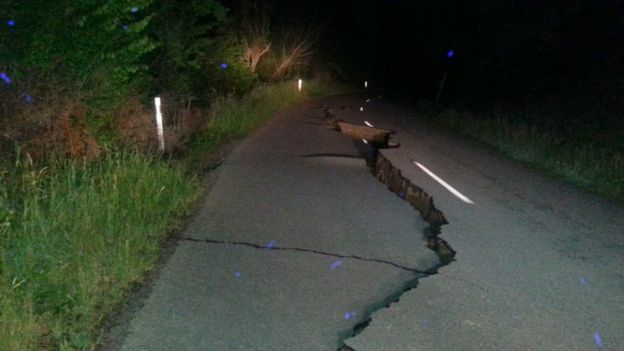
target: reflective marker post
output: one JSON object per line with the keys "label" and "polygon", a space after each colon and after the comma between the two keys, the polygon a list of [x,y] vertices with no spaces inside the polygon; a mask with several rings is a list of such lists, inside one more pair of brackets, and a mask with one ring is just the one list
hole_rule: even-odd
{"label": "reflective marker post", "polygon": [[163,126],[162,115],[160,107],[161,105],[161,101],[160,97],[155,97],[156,119],[157,127],[157,131],[159,142],[159,151],[164,152],[165,147],[164,142],[164,135]]}
{"label": "reflective marker post", "polygon": [[298,91],[300,92],[302,89],[302,79],[298,79]]}

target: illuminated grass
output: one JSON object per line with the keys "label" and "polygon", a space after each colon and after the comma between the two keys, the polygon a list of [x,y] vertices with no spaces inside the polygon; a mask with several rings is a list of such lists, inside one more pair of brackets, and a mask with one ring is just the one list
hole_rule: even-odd
{"label": "illuminated grass", "polygon": [[102,319],[124,298],[132,284],[139,282],[147,270],[153,267],[159,255],[162,243],[180,215],[192,204],[198,193],[198,183],[184,174],[182,170],[166,163],[135,154],[111,154],[96,164],[84,165],[73,162],[57,163],[49,168],[37,169],[22,165],[10,174],[5,173],[0,190],[0,327],[0,350],[74,350],[91,349]]}

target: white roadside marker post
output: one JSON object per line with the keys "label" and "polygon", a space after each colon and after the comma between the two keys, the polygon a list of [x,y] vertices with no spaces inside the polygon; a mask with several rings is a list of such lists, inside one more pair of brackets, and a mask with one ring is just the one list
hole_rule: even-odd
{"label": "white roadside marker post", "polygon": [[364,85],[365,91],[368,87],[368,81],[364,81]]}
{"label": "white roadside marker post", "polygon": [[298,91],[300,92],[302,89],[302,83],[303,85],[302,79],[298,79]]}
{"label": "white roadside marker post", "polygon": [[163,122],[162,115],[160,107],[161,107],[161,101],[160,97],[155,97],[156,118],[157,128],[157,133],[159,141],[159,151],[164,152],[165,148],[164,141],[164,137]]}

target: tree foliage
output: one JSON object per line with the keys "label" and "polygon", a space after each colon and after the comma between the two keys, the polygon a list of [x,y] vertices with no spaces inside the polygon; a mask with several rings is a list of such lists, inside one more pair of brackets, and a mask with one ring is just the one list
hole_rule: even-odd
{"label": "tree foliage", "polygon": [[103,2],[95,0],[62,0],[56,1],[34,0],[27,1],[7,0],[3,5],[6,15],[3,19],[4,28],[0,32],[0,66],[17,80],[40,79],[61,77],[64,84],[71,85],[73,89],[80,89],[93,99],[110,103],[145,83],[148,70],[142,58],[154,48],[154,42],[144,34],[152,16],[144,14],[144,9],[151,5],[152,0],[112,0]]}
{"label": "tree foliage", "polygon": [[154,7],[154,17],[149,30],[150,35],[158,45],[151,63],[152,74],[156,77],[156,83],[155,90],[160,91],[166,91],[184,95],[198,95],[201,90],[205,89],[208,83],[202,73],[207,61],[216,49],[216,30],[225,20],[227,9],[215,0],[187,0],[183,1],[173,0],[160,0]]}

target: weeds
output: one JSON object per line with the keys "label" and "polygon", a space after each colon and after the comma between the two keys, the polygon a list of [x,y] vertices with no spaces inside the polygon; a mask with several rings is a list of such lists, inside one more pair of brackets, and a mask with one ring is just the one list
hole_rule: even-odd
{"label": "weeds", "polygon": [[88,349],[94,340],[101,321],[124,296],[131,285],[140,281],[146,270],[151,268],[159,255],[161,244],[178,217],[189,207],[198,192],[198,183],[184,175],[183,170],[153,159],[133,153],[117,153],[108,155],[96,163],[89,164],[71,161],[53,163],[47,168],[36,168],[28,163],[18,165],[9,175],[6,170],[0,189],[0,306],[0,350],[60,349],[65,350]]}

